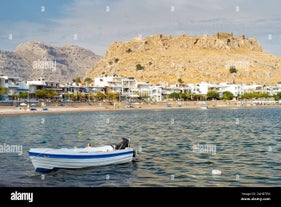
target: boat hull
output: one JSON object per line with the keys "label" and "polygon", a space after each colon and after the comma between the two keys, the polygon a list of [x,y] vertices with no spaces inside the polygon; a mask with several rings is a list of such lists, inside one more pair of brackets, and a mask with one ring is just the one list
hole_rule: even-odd
{"label": "boat hull", "polygon": [[91,150],[83,149],[84,150],[74,149],[70,150],[70,149],[61,150],[48,148],[34,148],[29,150],[29,156],[34,167],[37,172],[47,171],[51,171],[55,169],[77,169],[97,166],[101,166],[115,164],[120,164],[130,162],[133,160],[134,153],[134,149],[130,148],[119,150],[111,150],[103,152],[99,152]]}

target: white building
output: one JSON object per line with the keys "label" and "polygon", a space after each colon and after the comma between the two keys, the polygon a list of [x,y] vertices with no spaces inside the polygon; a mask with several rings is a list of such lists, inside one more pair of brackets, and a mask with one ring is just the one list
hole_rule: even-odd
{"label": "white building", "polygon": [[156,101],[157,102],[162,101],[162,87],[160,86],[150,86],[150,97],[152,101]]}
{"label": "white building", "polygon": [[242,85],[238,84],[225,83],[221,83],[218,85],[219,91],[218,91],[221,95],[224,92],[228,91],[232,93],[235,96],[233,97],[238,97],[240,95],[244,93],[244,89]]}
{"label": "white building", "polygon": [[146,97],[146,98],[150,96],[150,84],[146,82],[137,82],[136,84],[139,95],[139,97]]}
{"label": "white building", "polygon": [[202,83],[194,84],[188,84],[188,88],[189,88],[191,93],[194,94],[207,94],[210,87],[213,87],[213,84],[210,84],[206,82],[200,82]]}
{"label": "white building", "polygon": [[263,85],[255,84],[251,84],[253,85],[242,85],[242,87],[244,91],[244,93],[249,92],[266,92],[264,91],[263,90]]}
{"label": "white building", "polygon": [[[28,91],[28,87],[25,83],[20,81],[20,77],[7,76],[1,75],[0,78],[0,86],[8,89],[7,93],[6,95],[8,99],[11,98],[12,100],[12,96],[15,95],[19,95],[20,92],[23,92]],[[7,99],[5,98],[4,98],[5,100]]]}
{"label": "white building", "polygon": [[27,84],[29,88],[29,91],[30,93],[34,93],[38,90],[42,90],[46,85],[45,80],[42,78],[39,79],[35,81],[27,81]]}
{"label": "white building", "polygon": [[99,77],[94,79],[94,88],[107,88],[108,91],[116,93],[119,93],[124,96],[129,97],[132,91],[137,88],[137,81],[132,77],[126,77],[120,76],[114,75],[116,76],[111,76]]}

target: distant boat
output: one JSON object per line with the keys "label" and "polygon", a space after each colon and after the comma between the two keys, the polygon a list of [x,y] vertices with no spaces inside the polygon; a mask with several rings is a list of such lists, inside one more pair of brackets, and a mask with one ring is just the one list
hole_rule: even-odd
{"label": "distant boat", "polygon": [[124,107],[129,108],[136,108],[132,105],[127,105]]}
{"label": "distant boat", "polygon": [[208,109],[208,107],[207,106],[203,106],[199,108],[206,110],[204,109]]}
{"label": "distant boat", "polygon": [[215,175],[223,175],[223,172],[220,170],[214,170],[216,169],[212,170],[212,174]]}
{"label": "distant boat", "polygon": [[88,147],[82,148],[63,148],[59,149],[49,148],[31,148],[28,153],[32,163],[34,167],[37,172],[47,171],[51,171],[55,169],[75,169],[91,167],[96,166],[101,166],[115,164],[127,163],[133,161],[135,157],[135,150],[130,147],[129,139],[123,138],[122,142],[116,145],[108,145],[96,147],[91,147],[89,144]]}

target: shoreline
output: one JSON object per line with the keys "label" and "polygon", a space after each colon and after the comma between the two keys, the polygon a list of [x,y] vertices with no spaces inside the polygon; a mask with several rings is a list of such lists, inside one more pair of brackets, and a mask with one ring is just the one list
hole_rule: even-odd
{"label": "shoreline", "polygon": [[76,113],[87,112],[113,112],[118,111],[155,110],[173,110],[186,109],[195,110],[218,109],[234,109],[257,108],[281,108],[281,104],[256,105],[254,105],[250,102],[246,102],[242,105],[237,105],[237,101],[233,102],[211,101],[207,102],[202,101],[190,102],[180,102],[172,101],[174,102],[169,102],[169,106],[164,102],[149,104],[148,103],[132,104],[133,108],[128,108],[126,104],[122,103],[119,103],[114,106],[107,103],[96,103],[92,105],[85,103],[73,104],[65,106],[47,106],[47,111],[43,110],[43,107],[34,107],[37,111],[32,111],[27,108],[11,106],[0,106],[0,116],[6,116],[13,115],[13,116],[22,115],[50,114]]}

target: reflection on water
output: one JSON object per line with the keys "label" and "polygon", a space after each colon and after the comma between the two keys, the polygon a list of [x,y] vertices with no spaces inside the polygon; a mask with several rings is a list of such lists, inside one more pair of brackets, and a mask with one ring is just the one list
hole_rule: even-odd
{"label": "reflection on water", "polygon": [[[1,152],[0,157],[1,170],[0,175],[0,186],[50,186],[59,187],[63,186],[88,187],[118,186],[133,187],[170,187],[179,186],[192,187],[259,186],[281,186],[280,169],[281,135],[280,124],[281,111],[277,108],[270,109],[225,109],[191,110],[184,109],[176,110],[162,110],[142,111],[138,110],[107,112],[76,113],[68,114],[48,114],[17,116],[0,116],[0,125],[1,133],[0,144],[23,145],[23,155]],[[28,157],[27,153],[30,147],[84,147],[90,141],[94,145],[112,144],[119,142],[122,137],[127,137],[131,139],[131,145],[138,150],[139,162],[119,165],[97,167],[78,170],[59,170],[44,174],[36,173]],[[211,175],[214,168],[222,171],[223,175]]]}

